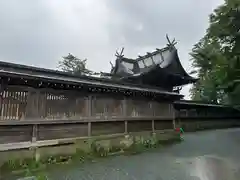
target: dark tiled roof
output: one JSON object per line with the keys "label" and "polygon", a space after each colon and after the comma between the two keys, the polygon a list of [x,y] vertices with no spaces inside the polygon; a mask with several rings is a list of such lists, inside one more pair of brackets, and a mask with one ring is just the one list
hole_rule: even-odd
{"label": "dark tiled roof", "polygon": [[182,97],[182,95],[177,94],[177,93],[165,91],[158,88],[149,86],[132,84],[114,80],[104,78],[100,78],[87,76],[73,75],[75,74],[65,72],[48,69],[29,66],[24,65],[5,62],[0,61],[0,76],[24,78],[31,78],[41,80],[46,79],[44,80],[58,81],[56,82],[67,83],[73,83],[80,84],[84,85],[101,86],[112,88],[122,88],[120,89],[139,91],[156,93],[159,94],[163,94],[171,96],[175,96]]}
{"label": "dark tiled roof", "polygon": [[[140,77],[141,74],[145,74],[150,73],[151,70],[156,66],[163,70],[164,73],[174,77],[174,76],[178,76],[182,77],[180,79],[178,78],[180,82],[177,84],[184,84],[193,83],[197,81],[198,80],[192,77],[186,72],[182,66],[178,56],[177,49],[174,47],[167,47],[162,49],[158,49],[155,51],[139,57],[135,59],[131,59],[123,57],[119,57],[116,61],[114,74],[118,75],[122,75],[122,77],[127,77],[131,78],[131,76],[136,76],[134,77],[135,79],[138,75]],[[160,77],[154,77],[157,78],[162,78]]]}

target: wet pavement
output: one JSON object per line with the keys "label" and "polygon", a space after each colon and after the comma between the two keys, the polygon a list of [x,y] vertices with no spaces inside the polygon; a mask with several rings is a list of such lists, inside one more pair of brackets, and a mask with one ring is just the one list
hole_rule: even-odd
{"label": "wet pavement", "polygon": [[227,130],[223,130],[209,131],[185,134],[184,139],[182,143],[141,154],[132,156],[121,156],[104,159],[98,162],[82,165],[78,167],[64,168],[60,168],[55,171],[51,171],[50,175],[50,179],[59,180],[137,180],[240,180],[240,129],[229,129]]}

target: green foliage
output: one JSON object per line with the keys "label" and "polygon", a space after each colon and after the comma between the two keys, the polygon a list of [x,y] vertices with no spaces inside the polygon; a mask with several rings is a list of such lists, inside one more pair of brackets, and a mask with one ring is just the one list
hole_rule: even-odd
{"label": "green foliage", "polygon": [[[238,89],[229,88],[229,84],[234,81],[240,78],[240,20],[239,22],[240,14],[240,0],[225,0],[225,3],[214,10],[214,12],[210,16],[210,24],[206,34],[193,48],[190,54],[192,57],[193,65],[197,71],[200,81],[194,85],[190,92],[191,92],[192,99],[199,100],[203,100],[209,102],[220,102],[225,103],[240,104],[240,98],[233,95],[234,94],[240,96],[240,91],[236,90]],[[233,93],[233,91],[237,91],[238,93]],[[233,98],[235,101],[233,102]]]}
{"label": "green foliage", "polygon": [[61,61],[59,61],[59,67],[62,71],[66,72],[70,72],[77,75],[94,75],[99,74],[87,69],[86,65],[87,59],[80,59],[77,57],[69,53],[66,57],[65,55]]}
{"label": "green foliage", "polygon": [[40,174],[36,176],[36,179],[39,180],[49,180],[48,176],[47,176],[44,174]]}
{"label": "green foliage", "polygon": [[91,148],[93,155],[101,157],[104,157],[108,155],[109,153],[109,151],[110,149],[103,146],[99,143],[98,144],[95,140],[91,145]]}
{"label": "green foliage", "polygon": [[141,137],[136,136],[138,137],[133,137],[133,142],[129,148],[125,150],[127,152],[131,154],[137,154],[142,152],[146,150],[147,147],[150,147],[148,139],[144,139],[144,138],[140,136]]}
{"label": "green foliage", "polygon": [[32,169],[39,168],[41,165],[41,163],[35,161],[34,159],[30,158],[27,158],[23,159],[11,159],[5,163],[0,167],[0,171],[5,171],[11,169],[12,171],[22,169],[26,169],[30,168]]}
{"label": "green foliage", "polygon": [[181,141],[180,135],[175,138],[172,138],[164,140],[159,140],[154,136],[152,136],[148,138],[138,137],[134,137],[132,145],[129,148],[125,149],[125,152],[129,154],[136,154],[140,153],[149,149],[153,149],[163,145],[170,145]]}
{"label": "green foliage", "polygon": [[37,180],[49,180],[48,176],[44,173],[42,172],[38,172],[40,173],[35,174],[28,169],[27,168],[25,175],[25,177],[33,177]]}

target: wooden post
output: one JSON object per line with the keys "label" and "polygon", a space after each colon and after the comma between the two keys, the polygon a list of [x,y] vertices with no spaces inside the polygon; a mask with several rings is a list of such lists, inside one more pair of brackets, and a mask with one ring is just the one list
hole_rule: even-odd
{"label": "wooden post", "polygon": [[35,123],[32,127],[32,142],[35,143],[37,141],[38,137],[37,138],[38,131],[38,127]]}
{"label": "wooden post", "polygon": [[90,138],[91,134],[91,122],[88,122],[88,135]]}
{"label": "wooden post", "polygon": [[35,151],[34,152],[35,161],[39,161],[40,160],[40,156],[37,145],[36,144],[36,143],[38,139],[38,126],[39,125],[36,124],[32,125],[32,143],[31,150]]}
{"label": "wooden post", "polygon": [[152,132],[155,133],[155,120],[152,120]]}

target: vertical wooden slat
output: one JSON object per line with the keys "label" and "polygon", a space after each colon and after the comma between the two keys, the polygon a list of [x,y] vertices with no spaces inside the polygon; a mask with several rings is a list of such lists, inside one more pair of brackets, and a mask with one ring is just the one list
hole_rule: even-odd
{"label": "vertical wooden slat", "polygon": [[10,108],[10,103],[9,98],[10,92],[8,91],[6,91],[6,98],[7,104],[6,109],[6,113],[5,117],[6,115],[6,120],[9,120],[9,116],[10,112],[9,114]]}
{"label": "vertical wooden slat", "polygon": [[4,91],[1,89],[3,88],[1,84],[0,95],[1,101],[0,114],[0,120],[3,120],[3,116],[4,102]]}
{"label": "vertical wooden slat", "polygon": [[9,116],[11,121],[13,118],[13,96],[14,92],[12,91],[10,91],[10,95],[9,99],[10,105]]}
{"label": "vertical wooden slat", "polygon": [[[55,119],[55,111],[56,113],[55,108],[56,110],[55,103],[55,94],[52,94],[52,110],[51,115],[52,113],[52,118]],[[67,108],[67,107],[66,106],[66,108]]]}
{"label": "vertical wooden slat", "polygon": [[17,100],[16,95],[17,91],[14,91],[12,94],[12,119],[15,120],[16,120],[16,116],[17,116],[16,112],[16,108]]}
{"label": "vertical wooden slat", "polygon": [[2,120],[5,120],[5,116],[6,106],[6,92],[4,89],[3,94],[3,102],[2,107],[3,105],[2,112]]}
{"label": "vertical wooden slat", "polygon": [[5,120],[7,120],[7,115],[8,103],[7,94],[8,94],[6,90],[4,92],[4,111],[3,115],[4,113],[3,118]]}
{"label": "vertical wooden slat", "polygon": [[13,112],[14,110],[14,120],[17,120],[18,115],[16,114],[18,113],[17,110],[17,106],[19,102],[17,96],[18,91],[15,91],[14,93],[13,100],[14,98],[14,103],[13,108],[14,106],[13,110],[14,108]]}
{"label": "vertical wooden slat", "polygon": [[10,96],[9,100],[10,98],[10,120],[13,120],[13,115],[14,117],[13,110],[13,103],[14,105],[13,98],[14,93],[15,92],[11,91]]}
{"label": "vertical wooden slat", "polygon": [[2,101],[2,105],[1,116],[1,120],[4,120],[5,104],[5,91],[3,91]]}
{"label": "vertical wooden slat", "polygon": [[8,102],[8,91],[5,91],[5,106],[4,119],[8,120],[8,109],[9,111]]}
{"label": "vertical wooden slat", "polygon": [[18,116],[17,119],[20,120],[21,120],[22,114],[22,108],[21,107],[23,103],[22,100],[22,95],[23,93],[20,89],[18,95],[19,96],[17,96],[19,101],[17,109],[18,113],[17,112]]}
{"label": "vertical wooden slat", "polygon": [[52,112],[53,114],[52,109],[52,100],[53,98],[51,94],[49,94],[49,118],[52,119]]}
{"label": "vertical wooden slat", "polygon": [[22,107],[22,114],[24,120],[26,116],[26,114],[27,102],[28,94],[25,90],[22,94],[22,104],[23,102]]}
{"label": "vertical wooden slat", "polygon": [[19,118],[17,119],[21,119],[20,120],[24,118],[25,116],[25,107],[24,109],[25,103],[24,99],[25,97],[25,92],[24,91],[20,91],[19,95],[19,99],[20,101],[18,109],[19,113]]}

